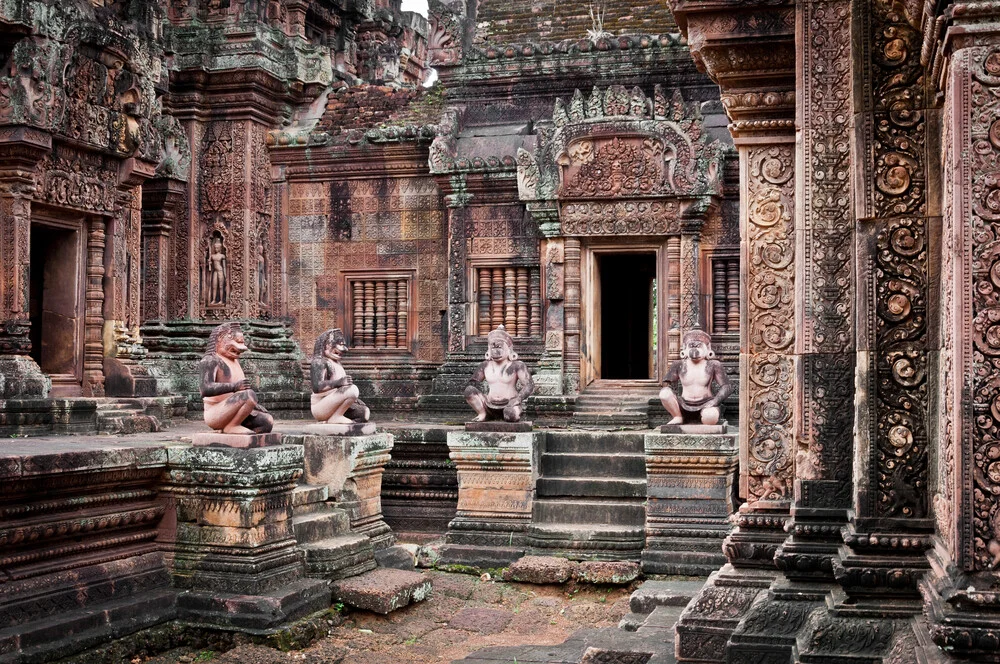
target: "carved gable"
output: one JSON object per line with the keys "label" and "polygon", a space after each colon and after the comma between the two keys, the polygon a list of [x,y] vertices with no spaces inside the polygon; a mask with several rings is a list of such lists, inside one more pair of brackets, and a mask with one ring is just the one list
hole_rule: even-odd
{"label": "carved gable", "polygon": [[[581,234],[615,234],[620,233],[661,234],[678,232],[681,218],[707,209],[711,198],[720,195],[720,165],[724,148],[718,141],[707,141],[698,104],[685,102],[676,90],[669,99],[658,85],[651,99],[637,87],[629,91],[622,85],[595,89],[588,96],[577,90],[568,103],[560,99],[556,102],[551,125],[540,125],[538,147],[533,154],[521,149],[517,157],[519,194],[523,201],[558,200],[564,231]],[[609,210],[623,213],[606,217]]]}

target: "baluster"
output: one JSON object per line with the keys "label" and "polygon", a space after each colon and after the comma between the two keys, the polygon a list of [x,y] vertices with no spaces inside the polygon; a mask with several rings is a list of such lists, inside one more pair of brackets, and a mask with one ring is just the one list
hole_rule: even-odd
{"label": "baluster", "polygon": [[478,335],[485,336],[489,333],[491,320],[491,270],[488,268],[478,268]]}
{"label": "baluster", "polygon": [[390,348],[396,348],[398,344],[397,331],[397,287],[395,279],[386,283],[386,345]]}
{"label": "baluster", "polygon": [[363,309],[364,305],[363,298],[363,283],[360,281],[352,281],[353,297],[353,329],[352,344],[358,346],[364,345],[364,330]]}
{"label": "baluster", "polygon": [[716,259],[712,262],[713,272],[713,323],[712,332],[717,333],[726,332],[728,323],[727,304],[728,291],[726,281],[727,277],[726,270],[726,261],[722,259]]}
{"label": "baluster", "polygon": [[408,282],[400,279],[397,283],[398,309],[398,345],[403,348],[409,349],[408,328],[408,308],[409,304],[408,291]]}
{"label": "baluster", "polygon": [[517,331],[519,336],[527,336],[529,328],[529,307],[528,284],[528,268],[517,268],[516,282]]}
{"label": "baluster", "polygon": [[503,268],[495,268],[492,270],[491,297],[491,317],[490,330],[494,329],[500,325],[503,321]]}
{"label": "baluster", "polygon": [[377,348],[384,348],[386,344],[386,301],[385,282],[381,280],[376,282],[375,289],[375,344]]}
{"label": "baluster", "polygon": [[364,346],[369,348],[374,346],[374,327],[375,319],[374,293],[375,289],[373,281],[366,281],[364,284]]}
{"label": "baluster", "polygon": [[727,267],[728,297],[727,295],[728,318],[728,332],[738,332],[740,323],[740,267],[738,258],[733,258],[728,261]]}
{"label": "baluster", "polygon": [[504,320],[505,328],[510,336],[517,336],[516,285],[516,272],[514,268],[505,268],[504,273],[505,278],[504,285]]}
{"label": "baluster", "polygon": [[530,270],[530,314],[529,318],[530,322],[530,336],[537,337],[541,336],[541,317],[542,313],[541,300],[540,273],[537,267]]}

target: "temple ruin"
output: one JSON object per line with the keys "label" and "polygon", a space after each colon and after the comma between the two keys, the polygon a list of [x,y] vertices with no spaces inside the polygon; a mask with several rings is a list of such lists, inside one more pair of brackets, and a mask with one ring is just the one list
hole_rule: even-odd
{"label": "temple ruin", "polygon": [[[0,504],[0,663],[54,661],[164,624],[201,622],[223,631],[268,634],[350,595],[348,582],[371,572],[399,533],[441,537],[440,562],[479,570],[506,567],[529,555],[634,563],[637,573],[708,577],[676,623],[674,654],[682,662],[777,663],[1000,661],[1000,7],[992,0],[658,0],[654,3],[542,0],[430,0],[427,15],[401,9],[401,0],[0,0]],[[275,429],[241,449],[206,443],[200,368],[213,328],[239,322],[247,382],[225,392],[254,393]],[[710,431],[660,428],[673,418],[657,396],[693,330],[732,382]],[[525,402],[484,432],[472,425],[466,390],[501,325],[533,385]],[[331,332],[349,351],[320,377],[353,385],[350,436],[310,429],[312,397],[311,362]],[[425,596],[426,582],[408,580],[407,601]]]}

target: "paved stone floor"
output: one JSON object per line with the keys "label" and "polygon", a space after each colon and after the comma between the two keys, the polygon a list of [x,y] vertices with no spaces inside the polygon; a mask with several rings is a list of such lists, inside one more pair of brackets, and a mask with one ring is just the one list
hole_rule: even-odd
{"label": "paved stone floor", "polygon": [[[209,661],[224,664],[275,664],[287,662],[304,662],[314,664],[409,664],[457,661],[476,653],[466,662],[478,664],[517,664],[579,662],[588,645],[656,641],[662,649],[666,638],[672,641],[672,625],[643,635],[618,630],[617,623],[628,611],[628,599],[633,587],[613,588],[582,585],[544,586],[513,583],[498,583],[467,575],[431,571],[434,591],[428,600],[384,616],[366,612],[347,612],[341,625],[331,626],[329,635],[305,650],[285,653],[262,646],[243,645],[224,654],[178,650],[150,660],[146,664],[182,664]],[[659,663],[673,658],[651,660]]]}

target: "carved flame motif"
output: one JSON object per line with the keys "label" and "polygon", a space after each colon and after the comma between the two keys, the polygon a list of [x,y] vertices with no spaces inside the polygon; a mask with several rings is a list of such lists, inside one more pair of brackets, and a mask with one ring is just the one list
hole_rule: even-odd
{"label": "carved flame motif", "polygon": [[[646,195],[653,193],[663,180],[663,145],[658,141],[646,139],[639,145],[633,140],[615,137],[598,148],[589,161],[585,161],[564,185],[563,195],[579,197],[612,197]],[[572,145],[569,152],[579,157],[589,157],[589,149],[574,150]]]}

